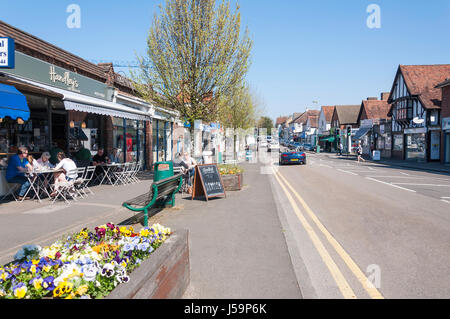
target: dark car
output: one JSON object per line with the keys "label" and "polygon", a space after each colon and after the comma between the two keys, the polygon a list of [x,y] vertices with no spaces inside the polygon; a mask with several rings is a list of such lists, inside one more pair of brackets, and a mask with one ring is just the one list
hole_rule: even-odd
{"label": "dark car", "polygon": [[304,144],[304,149],[308,151],[315,151],[315,149],[316,147],[311,144]]}
{"label": "dark car", "polygon": [[280,165],[289,164],[306,164],[306,155],[304,152],[298,151],[287,151],[289,152],[284,152],[280,153],[279,163]]}
{"label": "dark car", "polygon": [[290,149],[294,150],[300,147],[301,147],[301,143],[297,142],[291,142],[288,147]]}

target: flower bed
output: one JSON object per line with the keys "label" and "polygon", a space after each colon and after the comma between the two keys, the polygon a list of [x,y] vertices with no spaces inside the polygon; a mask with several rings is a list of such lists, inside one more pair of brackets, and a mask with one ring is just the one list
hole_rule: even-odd
{"label": "flower bed", "polygon": [[37,299],[46,298],[69,299],[79,299],[102,298],[106,296],[120,284],[130,282],[129,274],[148,258],[171,234],[171,230],[158,224],[144,228],[137,234],[132,227],[119,227],[109,223],[95,228],[94,232],[84,229],[79,232],[58,241],[50,246],[42,248],[33,245],[25,246],[16,254],[14,262],[0,268],[0,298],[9,299]]}
{"label": "flower bed", "polygon": [[219,168],[219,172],[222,176],[227,175],[233,175],[242,174],[244,170],[243,169],[243,168],[237,165],[227,164],[219,164],[218,167]]}
{"label": "flower bed", "polygon": [[243,183],[243,168],[239,166],[235,165],[227,164],[218,165],[219,170],[225,190],[226,191],[237,191],[242,189]]}

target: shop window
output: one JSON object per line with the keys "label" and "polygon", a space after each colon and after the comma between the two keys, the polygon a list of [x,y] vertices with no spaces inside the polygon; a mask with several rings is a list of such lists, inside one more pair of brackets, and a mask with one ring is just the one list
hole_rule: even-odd
{"label": "shop window", "polygon": [[431,126],[435,126],[439,124],[439,111],[437,110],[432,110],[430,111],[429,112],[429,117],[428,124]]}
{"label": "shop window", "polygon": [[112,119],[113,131],[113,147],[118,149],[118,155],[121,162],[124,162],[124,148],[125,144],[124,135],[124,130],[123,119],[121,118],[117,118],[113,117]]}

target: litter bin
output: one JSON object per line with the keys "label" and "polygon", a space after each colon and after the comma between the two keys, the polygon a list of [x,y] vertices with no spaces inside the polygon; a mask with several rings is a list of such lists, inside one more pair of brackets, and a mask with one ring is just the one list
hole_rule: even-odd
{"label": "litter bin", "polygon": [[320,147],[321,146],[317,145],[316,150],[317,153],[320,153]]}
{"label": "litter bin", "polygon": [[158,181],[174,176],[173,166],[173,162],[171,161],[167,161],[165,162],[156,162],[154,165],[154,182]]}

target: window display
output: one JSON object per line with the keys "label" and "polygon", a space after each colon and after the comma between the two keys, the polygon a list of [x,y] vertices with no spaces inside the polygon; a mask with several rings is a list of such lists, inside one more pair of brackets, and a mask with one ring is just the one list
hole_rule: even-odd
{"label": "window display", "polygon": [[417,160],[421,159],[425,159],[426,155],[426,141],[425,134],[421,133],[423,134],[410,134],[406,135],[406,158],[409,159],[415,159]]}

